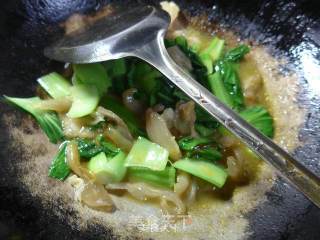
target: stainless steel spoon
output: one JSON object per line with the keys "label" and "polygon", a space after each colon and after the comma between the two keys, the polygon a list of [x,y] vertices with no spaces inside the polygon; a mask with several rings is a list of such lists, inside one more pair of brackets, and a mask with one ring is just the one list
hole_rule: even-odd
{"label": "stainless steel spoon", "polygon": [[205,88],[196,81],[173,61],[168,54],[164,45],[164,37],[170,22],[170,18],[167,13],[152,6],[144,6],[122,10],[117,10],[115,14],[104,18],[97,21],[79,31],[65,37],[50,47],[46,48],[44,53],[48,57],[62,62],[81,63],[89,63],[110,60],[130,56],[134,56],[144,60],[154,66],[198,104],[228,129],[246,143],[248,147],[277,169],[282,175],[315,204],[320,208],[320,179],[311,172],[284,150],[245,121],[236,113],[221,102]]}

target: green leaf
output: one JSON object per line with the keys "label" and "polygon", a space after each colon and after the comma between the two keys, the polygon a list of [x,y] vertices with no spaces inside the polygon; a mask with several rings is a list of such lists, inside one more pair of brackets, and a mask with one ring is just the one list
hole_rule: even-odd
{"label": "green leaf", "polygon": [[175,38],[175,42],[177,46],[178,45],[181,49],[182,47],[182,50],[187,50],[188,48],[188,43],[186,38],[182,36],[179,36]]}
{"label": "green leaf", "polygon": [[201,54],[200,57],[201,60],[203,65],[207,68],[207,74],[212,74],[213,70],[213,62],[211,56],[208,54]]}
{"label": "green leaf", "polygon": [[77,84],[85,84],[96,87],[99,93],[99,96],[102,96],[108,89],[112,84],[111,80],[107,74],[106,69],[99,63],[91,63],[89,64],[73,64],[73,68],[75,76],[77,80]]}
{"label": "green leaf", "polygon": [[164,148],[159,145],[139,136],[138,138],[132,147],[127,157],[126,162],[126,166],[129,167],[145,167],[157,171],[164,170],[167,164],[168,160],[169,152]]}
{"label": "green leaf", "polygon": [[122,103],[111,97],[106,95],[102,99],[100,103],[100,105],[110,110],[119,116],[127,125],[131,133],[135,136],[146,136],[146,135],[145,131],[141,128],[141,125],[134,114],[128,109],[124,107]]}
{"label": "green leaf", "polygon": [[195,129],[198,133],[199,135],[203,137],[207,137],[213,134],[215,130],[216,126],[215,128],[207,127],[203,124],[199,123],[196,123],[195,125]]}
{"label": "green leaf", "polygon": [[150,94],[152,94],[157,86],[157,78],[162,77],[162,74],[157,70],[150,65],[144,62],[140,61],[132,65],[128,76],[130,81],[131,81],[132,85],[131,87],[134,87],[144,92],[149,95]]}
{"label": "green leaf", "polygon": [[[190,59],[192,66],[193,69],[191,73],[195,78],[196,80],[206,87],[207,86],[207,82],[206,77],[208,71],[201,58],[197,53],[195,49],[197,48],[188,46],[187,40],[184,37],[180,36],[175,39],[175,45],[179,46],[180,50]],[[207,61],[206,64],[208,64]]]}
{"label": "green leaf", "polygon": [[241,117],[242,117],[260,131],[265,135],[271,138],[275,135],[274,134],[273,120],[271,116],[265,108],[260,106],[253,106],[255,107],[250,107],[244,110],[239,113]]}
{"label": "green leaf", "polygon": [[[201,125],[202,129],[203,130],[205,130],[208,134],[208,131],[214,131],[214,129],[218,128],[220,124],[207,112],[199,106],[197,106],[195,107],[196,117],[196,125]],[[206,136],[208,136],[207,134]],[[204,129],[205,128],[207,129]]]}
{"label": "green leaf", "polygon": [[77,139],[77,143],[80,156],[84,158],[91,158],[102,152],[104,152],[109,159],[109,157],[113,157],[116,155],[120,152],[120,149],[116,147],[111,143],[106,141],[103,137],[99,137],[95,140],[87,139]]}
{"label": "green leaf", "polygon": [[37,80],[41,87],[45,89],[48,94],[55,99],[71,95],[71,90],[70,92],[71,84],[71,83],[62,76],[55,72],[51,73],[41,77]]}
{"label": "green leaf", "polygon": [[237,72],[236,65],[233,63],[242,59],[244,55],[248,53],[251,49],[246,45],[241,45],[227,52],[223,58],[216,63],[215,68],[216,73],[208,77],[209,84],[213,93],[223,102],[232,108],[238,111],[244,108],[244,99],[242,91],[239,77]]}
{"label": "green leaf", "polygon": [[174,185],[176,180],[176,171],[174,167],[170,166],[166,166],[165,170],[157,171],[151,170],[147,168],[137,167],[132,167],[128,168],[128,175],[129,181],[143,181],[152,184],[156,186],[171,188],[173,188]]}
{"label": "green leaf", "polygon": [[54,158],[49,169],[49,173],[48,176],[62,181],[69,175],[71,171],[67,163],[66,162],[66,150],[67,142],[63,142],[65,143],[62,143],[57,154]]}
{"label": "green leaf", "polygon": [[182,138],[178,142],[179,147],[183,150],[187,151],[186,156],[196,159],[201,159],[205,160],[214,161],[221,159],[222,157],[221,153],[213,146],[214,141],[211,139],[203,137],[199,137],[195,138],[190,136]]}
{"label": "green leaf", "polygon": [[125,75],[127,71],[127,66],[126,61],[124,58],[120,58],[122,59],[111,60],[103,62],[102,65],[106,68],[108,76],[112,79],[113,78],[121,77],[121,76]]}
{"label": "green leaf", "polygon": [[176,43],[175,39],[164,39],[165,47],[168,48],[169,48],[176,45]]}
{"label": "green leaf", "polygon": [[71,106],[67,114],[66,115],[71,118],[77,118],[86,116],[94,112],[99,102],[99,92],[96,86],[87,84],[80,84],[76,85],[71,88],[71,92],[73,101]]}
{"label": "green leaf", "polygon": [[190,174],[200,178],[211,183],[220,188],[225,184],[228,175],[226,170],[222,167],[210,162],[201,160],[194,160],[189,158],[185,158],[183,159],[178,161],[173,164],[174,167],[183,171],[190,173]]}
{"label": "green leaf", "polygon": [[112,157],[105,156],[107,155],[103,152],[101,152],[95,156],[91,158],[88,164],[88,169],[95,175],[96,179],[96,181],[102,184],[106,184],[114,182],[119,182],[125,177],[127,169],[126,170],[125,163],[126,155],[121,151],[114,156]]}
{"label": "green leaf", "polygon": [[250,50],[249,46],[242,44],[232,49],[225,54],[224,59],[226,61],[231,61],[235,62],[241,60],[246,54],[250,52]]}
{"label": "green leaf", "polygon": [[244,106],[244,99],[241,87],[240,80],[238,76],[238,74],[235,68],[235,65],[230,62],[221,60],[220,62],[219,60],[215,68],[216,72],[219,72],[222,78],[225,87],[228,92],[234,103],[233,106],[236,110],[241,110]]}
{"label": "green leaf", "polygon": [[222,158],[222,154],[215,148],[212,146],[204,146],[206,147],[196,149],[190,153],[189,152],[188,157],[191,157],[195,159],[199,159],[212,161],[216,161],[221,159]]}
{"label": "green leaf", "polygon": [[202,145],[206,144],[213,143],[213,140],[207,138],[201,137],[197,137],[197,138],[189,136],[187,137],[181,138],[178,142],[179,147],[183,150],[187,151],[191,151],[195,149],[198,145]]}
{"label": "green leaf", "polygon": [[219,37],[214,37],[212,41],[210,42],[209,46],[200,53],[200,57],[203,55],[209,55],[212,61],[213,62],[217,61],[222,55],[223,54],[224,44],[224,40],[217,38]]}
{"label": "green leaf", "polygon": [[234,108],[234,102],[230,94],[227,90],[221,76],[220,72],[215,72],[215,73],[208,76],[208,81],[211,88],[211,92],[222,102],[228,106],[232,108]]}
{"label": "green leaf", "polygon": [[27,98],[16,98],[5,96],[4,96],[7,101],[12,104],[24,110],[30,114],[35,118],[38,123],[40,127],[45,133],[48,137],[49,139],[52,143],[56,143],[64,138],[62,129],[61,122],[56,113],[51,111],[46,111],[40,110],[35,107],[35,105],[41,102],[41,99],[37,97]]}

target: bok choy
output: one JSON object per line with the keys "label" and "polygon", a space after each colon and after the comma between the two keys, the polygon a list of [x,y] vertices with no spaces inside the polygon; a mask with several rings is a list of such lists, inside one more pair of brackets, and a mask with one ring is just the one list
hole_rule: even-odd
{"label": "bok choy", "polygon": [[45,111],[37,109],[35,105],[42,101],[41,100],[41,99],[37,97],[27,98],[16,98],[5,96],[5,99],[10,103],[24,110],[33,116],[36,120],[43,131],[45,132],[49,139],[52,143],[56,143],[64,138],[62,129],[61,122],[56,113],[51,111]]}

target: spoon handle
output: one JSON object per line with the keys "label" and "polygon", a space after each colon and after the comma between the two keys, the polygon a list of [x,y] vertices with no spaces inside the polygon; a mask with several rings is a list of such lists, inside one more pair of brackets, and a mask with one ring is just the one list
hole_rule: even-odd
{"label": "spoon handle", "polygon": [[261,133],[244,120],[236,113],[220,101],[211,93],[194,79],[171,59],[165,48],[163,39],[165,32],[159,32],[157,38],[147,44],[143,47],[135,51],[134,55],[146,61],[155,67],[161,72],[178,87],[229,130],[237,136],[251,149],[263,159],[276,168],[283,176],[316,205],[320,208],[320,179],[284,150],[267,137]]}

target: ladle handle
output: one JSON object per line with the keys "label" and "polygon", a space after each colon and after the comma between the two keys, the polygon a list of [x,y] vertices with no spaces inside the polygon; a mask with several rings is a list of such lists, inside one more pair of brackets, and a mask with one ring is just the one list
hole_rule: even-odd
{"label": "ladle handle", "polygon": [[139,57],[154,66],[178,87],[229,130],[237,136],[251,149],[263,159],[275,167],[283,176],[316,205],[320,208],[320,179],[284,150],[267,137],[261,133],[244,120],[236,113],[220,101],[204,87],[196,81],[173,61],[167,52],[163,42],[164,32],[159,32],[158,36],[154,40],[143,47],[135,51],[135,56]]}

